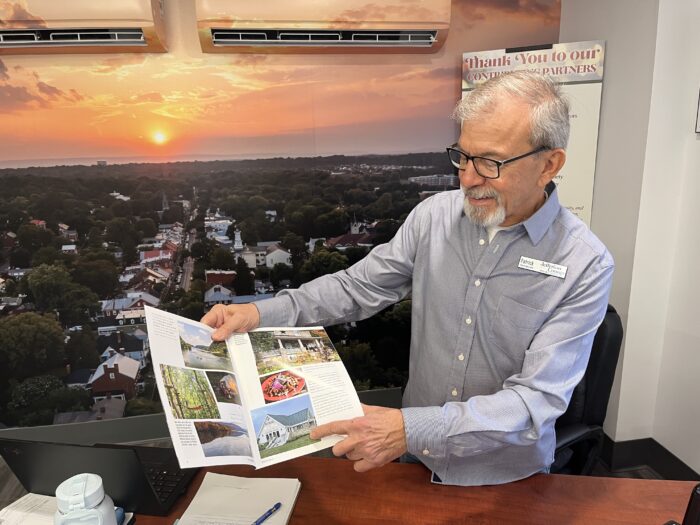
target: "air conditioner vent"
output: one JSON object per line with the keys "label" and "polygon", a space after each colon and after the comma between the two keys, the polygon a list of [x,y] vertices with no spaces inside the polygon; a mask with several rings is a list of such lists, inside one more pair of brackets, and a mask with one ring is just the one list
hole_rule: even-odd
{"label": "air conditioner vent", "polygon": [[311,31],[301,30],[284,30],[262,29],[249,30],[239,29],[225,29],[211,28],[212,43],[216,46],[290,46],[338,46],[361,47],[365,46],[380,47],[431,47],[437,43],[437,31],[421,30],[404,30],[400,31],[388,30],[315,30]]}
{"label": "air conditioner vent", "polygon": [[11,30],[0,30],[0,48],[11,48],[15,46],[30,47],[77,46],[108,46],[112,45],[119,46],[146,46],[143,29],[127,28],[99,28],[79,29],[33,29]]}

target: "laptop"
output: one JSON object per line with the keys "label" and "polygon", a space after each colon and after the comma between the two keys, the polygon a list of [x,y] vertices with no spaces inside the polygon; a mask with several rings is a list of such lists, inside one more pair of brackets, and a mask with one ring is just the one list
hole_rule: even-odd
{"label": "laptop", "polygon": [[86,445],[44,442],[0,438],[0,454],[27,491],[38,494],[55,496],[55,490],[61,482],[76,474],[87,472],[97,474],[102,477],[105,491],[113,500],[117,506],[123,507],[125,511],[145,514],[166,515],[178,496],[186,490],[188,483],[199,469],[180,469],[173,449],[156,447],[109,444]]}

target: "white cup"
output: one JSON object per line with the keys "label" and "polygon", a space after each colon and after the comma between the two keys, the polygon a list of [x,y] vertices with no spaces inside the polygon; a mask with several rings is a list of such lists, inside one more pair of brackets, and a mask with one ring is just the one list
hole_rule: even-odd
{"label": "white cup", "polygon": [[58,509],[54,516],[54,525],[117,525],[114,504],[110,496],[105,494],[102,479],[98,474],[84,473],[73,476],[61,483],[56,490],[56,494]]}

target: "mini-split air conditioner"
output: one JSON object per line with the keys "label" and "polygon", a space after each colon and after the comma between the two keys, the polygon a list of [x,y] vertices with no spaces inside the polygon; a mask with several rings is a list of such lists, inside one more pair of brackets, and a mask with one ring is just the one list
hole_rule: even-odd
{"label": "mini-split air conditioner", "polygon": [[163,16],[163,0],[0,0],[0,55],[19,54],[82,53],[166,52]]}
{"label": "mini-split air conditioner", "polygon": [[445,41],[449,27],[451,0],[368,0],[364,2],[348,2],[335,0],[196,0],[197,24],[202,51],[209,53],[263,52],[299,53],[329,52],[333,53],[366,52],[432,53],[438,50]]}

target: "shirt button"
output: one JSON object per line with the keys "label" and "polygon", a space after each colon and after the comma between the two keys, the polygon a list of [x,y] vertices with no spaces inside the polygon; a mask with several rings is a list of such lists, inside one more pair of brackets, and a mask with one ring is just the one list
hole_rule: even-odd
{"label": "shirt button", "polygon": [[453,397],[456,397],[458,394],[456,387],[455,389],[454,387],[451,393]]}
{"label": "shirt button", "polygon": [[422,453],[424,456],[428,456],[430,453],[429,448],[428,450],[427,448],[423,450]]}
{"label": "shirt button", "polygon": [[479,241],[478,241],[480,246],[483,246],[485,244],[485,240],[483,239],[479,239]]}
{"label": "shirt button", "polygon": [[477,279],[474,283],[476,287],[479,287],[481,285],[481,281]]}
{"label": "shirt button", "polygon": [[458,356],[458,360],[463,361],[465,358],[464,354],[459,354]]}
{"label": "shirt button", "polygon": [[465,320],[465,322],[467,325],[471,325],[472,324],[472,320],[471,317],[467,317]]}

